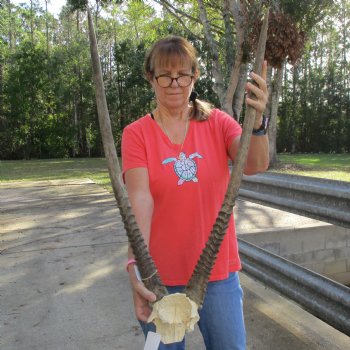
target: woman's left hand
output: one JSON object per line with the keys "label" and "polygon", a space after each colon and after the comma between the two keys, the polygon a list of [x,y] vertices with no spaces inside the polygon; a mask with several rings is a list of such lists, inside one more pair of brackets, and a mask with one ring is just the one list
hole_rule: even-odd
{"label": "woman's left hand", "polygon": [[262,72],[261,76],[253,72],[250,73],[251,78],[255,81],[257,85],[255,85],[249,81],[246,85],[246,90],[254,94],[256,99],[249,98],[247,94],[246,100],[246,104],[256,109],[257,113],[256,114],[256,121],[254,127],[257,128],[261,125],[262,115],[266,107],[268,100],[268,92],[266,80],[267,70],[267,63],[265,60],[262,68]]}

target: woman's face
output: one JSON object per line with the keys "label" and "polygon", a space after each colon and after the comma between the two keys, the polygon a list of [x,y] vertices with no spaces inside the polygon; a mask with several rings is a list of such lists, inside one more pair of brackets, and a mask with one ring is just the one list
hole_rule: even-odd
{"label": "woman's face", "polygon": [[[168,109],[181,109],[188,106],[189,97],[192,90],[195,79],[194,75],[192,72],[192,68],[190,64],[178,64],[180,63],[169,66],[155,69],[154,76],[151,82],[153,88],[156,96],[158,106],[162,106]],[[169,79],[169,77],[174,78],[179,78],[179,81],[173,80]],[[171,85],[167,85],[171,82]]]}

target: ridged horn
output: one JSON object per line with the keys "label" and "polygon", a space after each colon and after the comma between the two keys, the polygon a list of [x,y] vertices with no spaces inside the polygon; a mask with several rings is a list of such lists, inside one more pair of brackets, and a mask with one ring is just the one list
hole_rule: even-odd
{"label": "ridged horn", "polygon": [[[232,213],[238,193],[242,178],[244,169],[246,163],[256,112],[254,108],[248,106],[244,120],[243,128],[239,148],[236,157],[235,162],[225,197],[217,218],[205,247],[202,252],[191,277],[185,289],[184,293],[200,307],[203,302],[209,278],[226,231],[228,227],[230,217]],[[260,33],[259,40],[254,67],[254,72],[261,75],[264,58],[267,36],[269,11],[267,9]],[[254,96],[249,97],[254,98]]]}
{"label": "ridged horn", "polygon": [[153,260],[148,251],[141,233],[131,209],[127,194],[121,181],[121,172],[115,147],[114,142],[106,99],[104,86],[95,33],[90,11],[89,8],[87,8],[89,32],[90,50],[91,56],[96,97],[98,116],[103,145],[110,178],[113,190],[122,218],[127,234],[129,242],[135,256],[141,276],[146,287],[156,295],[158,300],[169,293],[162,283]]}

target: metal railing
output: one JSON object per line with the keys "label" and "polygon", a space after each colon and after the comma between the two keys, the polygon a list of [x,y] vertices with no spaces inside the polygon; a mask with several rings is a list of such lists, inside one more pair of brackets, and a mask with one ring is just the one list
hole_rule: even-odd
{"label": "metal railing", "polygon": [[328,180],[312,178],[302,176],[265,173],[252,176],[244,176],[239,194],[240,198],[273,207],[300,215],[309,217],[344,227],[350,228],[350,183],[346,182]]}
{"label": "metal railing", "polygon": [[285,259],[238,238],[240,255],[244,272],[276,290],[285,296],[293,300],[309,312],[350,337],[350,288],[342,285]]}

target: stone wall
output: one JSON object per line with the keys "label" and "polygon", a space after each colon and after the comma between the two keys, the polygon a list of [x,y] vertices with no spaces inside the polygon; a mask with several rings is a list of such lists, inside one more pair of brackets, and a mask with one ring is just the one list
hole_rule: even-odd
{"label": "stone wall", "polygon": [[297,229],[279,230],[267,232],[261,232],[246,234],[242,238],[250,243],[254,244],[318,273],[328,277],[337,282],[350,286],[350,229],[346,229],[341,227],[326,224],[324,225]]}

